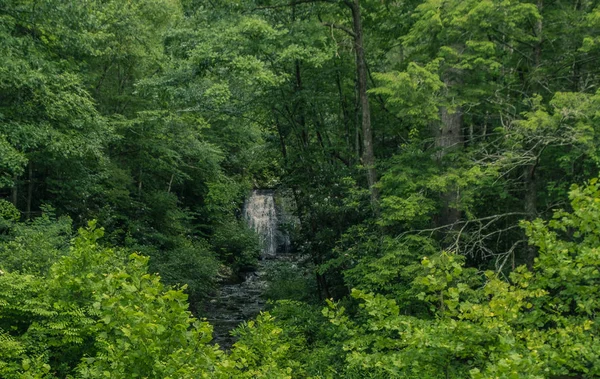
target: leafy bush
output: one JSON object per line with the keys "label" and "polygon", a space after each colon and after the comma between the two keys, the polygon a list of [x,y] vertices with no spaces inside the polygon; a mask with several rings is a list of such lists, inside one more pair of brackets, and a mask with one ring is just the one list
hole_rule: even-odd
{"label": "leafy bush", "polygon": [[223,223],[217,226],[211,241],[213,248],[221,260],[230,265],[236,272],[250,269],[255,267],[261,251],[258,235],[242,221],[235,220]]}
{"label": "leafy bush", "polygon": [[481,273],[464,267],[464,257],[446,252],[422,259],[421,268],[414,279],[410,293],[428,305],[434,317],[420,318],[403,314],[395,299],[354,289],[352,296],[361,302],[358,315],[349,315],[344,308],[332,303],[324,312],[343,332],[343,344],[346,355],[347,372],[364,377],[416,377],[439,378],[455,377],[490,378],[539,378],[571,376],[592,377],[600,375],[597,315],[600,311],[599,295],[600,273],[597,266],[600,259],[600,184],[594,179],[588,186],[581,188],[574,186],[570,194],[573,212],[557,211],[550,223],[539,220],[523,223],[531,243],[540,249],[532,271],[525,266],[518,267],[507,282],[492,271]]}
{"label": "leafy bush", "polygon": [[20,219],[20,213],[18,209],[11,203],[3,199],[0,199],[0,232],[10,228],[12,226]]}
{"label": "leafy bush", "polygon": [[159,272],[165,284],[173,286],[185,286],[185,292],[189,294],[189,299],[191,304],[195,310],[196,305],[208,295],[214,288],[215,284],[215,280],[219,266],[214,254],[210,249],[208,243],[202,240],[194,242],[190,240],[181,238],[177,245],[171,250],[163,251],[151,255],[150,268],[153,272]]}
{"label": "leafy bush", "polygon": [[315,297],[318,292],[314,272],[310,267],[304,267],[302,264],[289,262],[281,261],[269,265],[266,272],[267,286],[263,296],[271,300],[316,301]]}
{"label": "leafy bush", "polygon": [[165,287],[158,276],[147,273],[148,258],[133,254],[126,257],[124,252],[102,247],[98,243],[104,232],[91,223],[88,229],[82,229],[70,245],[68,254],[58,259],[51,267],[45,278],[10,271],[0,276],[0,339],[4,342],[0,348],[0,377],[9,379],[75,376],[81,378],[119,377],[194,378],[211,378],[218,353],[207,344],[211,338],[211,327],[206,323],[193,319],[187,309],[187,296],[181,291]]}
{"label": "leafy bush", "polygon": [[69,217],[56,218],[51,208],[45,208],[42,216],[26,223],[11,223],[7,234],[2,237],[0,245],[0,268],[9,271],[17,271],[24,274],[45,275],[50,267],[61,256],[67,254],[69,241],[72,235],[72,223]]}

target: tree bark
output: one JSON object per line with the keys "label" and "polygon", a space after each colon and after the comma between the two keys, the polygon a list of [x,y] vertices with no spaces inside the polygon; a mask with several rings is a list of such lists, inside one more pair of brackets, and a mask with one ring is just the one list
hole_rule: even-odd
{"label": "tree bark", "polygon": [[302,92],[303,88],[301,73],[300,61],[296,59],[295,64],[295,77],[296,81],[294,90],[296,98],[295,103],[294,112],[298,114],[298,123],[301,128],[301,133],[302,143],[304,147],[309,147],[309,134],[307,129],[305,111],[304,101]]}
{"label": "tree bark", "polygon": [[373,140],[369,102],[367,92],[367,80],[368,76],[364,51],[364,46],[363,33],[359,0],[355,0],[351,3],[349,2],[345,3],[351,8],[353,21],[354,40],[356,60],[356,66],[358,86],[358,91],[361,109],[361,120],[363,139],[363,164],[366,169],[367,175],[367,180],[371,196],[371,203],[375,210],[378,208],[379,193],[376,187],[377,179],[377,175],[375,167],[375,160],[373,144]]}
{"label": "tree bark", "polygon": [[31,208],[32,204],[33,188],[33,165],[31,161],[30,160],[28,167],[28,185],[27,190],[26,211],[26,218],[27,220],[31,219]]}
{"label": "tree bark", "polygon": [[276,112],[273,110],[272,114],[273,113],[278,134],[279,138],[281,151],[284,161],[287,161],[287,150],[284,135],[283,137],[283,132],[280,125]]}
{"label": "tree bark", "polygon": [[[524,208],[527,220],[534,220],[537,216],[537,186],[535,172],[536,164],[534,164],[525,166],[523,174],[524,178]],[[533,268],[534,261],[537,255],[537,249],[533,246],[527,246],[525,253],[525,262],[530,269]]]}
{"label": "tree bark", "polygon": [[524,209],[526,214],[529,219],[534,219],[537,215],[537,188],[535,174],[535,165],[529,165],[524,168],[524,185],[525,189],[524,202]]}
{"label": "tree bark", "polygon": [[142,188],[143,184],[142,179],[143,171],[140,167],[139,171],[138,180],[138,198],[141,198]]}
{"label": "tree bark", "polygon": [[[536,35],[539,39],[538,43],[535,45],[534,52],[534,59],[536,68],[540,66],[541,62],[541,55],[543,39],[542,38],[543,26],[543,22],[542,17],[536,21],[534,30]],[[543,9],[543,0],[538,0],[537,3],[538,12],[541,16]]]}
{"label": "tree bark", "polygon": [[349,165],[353,161],[351,138],[350,121],[347,112],[347,103],[345,95],[344,96],[339,69],[336,72],[336,82],[338,90],[340,110],[340,117],[345,128],[346,152],[348,155],[348,159]]}
{"label": "tree bark", "polygon": [[13,179],[13,185],[11,189],[11,196],[12,204],[13,204],[15,208],[17,208],[18,200],[18,187],[17,183],[18,177],[15,175]]}
{"label": "tree bark", "polygon": [[168,184],[167,194],[168,193],[170,193],[172,188],[172,184],[174,179],[174,174],[172,174],[170,178],[170,180]]}
{"label": "tree bark", "polygon": [[361,141],[362,138],[360,128],[361,121],[360,120],[360,97],[358,94],[358,80],[359,79],[355,78],[355,96],[356,100],[354,106],[354,135],[355,157],[358,163],[359,161],[360,163],[362,154]]}
{"label": "tree bark", "polygon": [[[462,108],[458,105],[451,112],[446,105],[440,108],[440,124],[434,132],[435,140],[435,145],[438,149],[436,158],[439,162],[448,153],[454,150],[461,149],[464,145],[464,137],[462,132],[463,120],[463,115]],[[441,225],[454,225],[460,218],[461,214],[460,210],[456,207],[460,197],[458,188],[451,188],[441,194],[442,208],[440,212],[438,223]],[[444,75],[443,80],[447,89],[451,88],[460,82],[459,77],[460,73],[450,68]]]}
{"label": "tree bark", "polygon": [[441,125],[436,134],[435,139],[436,147],[440,148],[438,155],[440,159],[449,152],[463,147],[464,143],[464,139],[462,133],[462,111],[461,107],[457,107],[451,114],[447,107],[440,107],[440,113]]}
{"label": "tree bark", "polygon": [[[537,162],[527,165],[523,169],[523,178],[524,194],[523,198],[524,204],[524,209],[527,220],[534,220],[537,216],[537,186],[535,173]],[[539,38],[533,49],[535,69],[536,71],[541,65],[542,46],[543,40],[542,36],[543,30],[543,21],[541,17],[536,23],[534,27],[535,36]],[[533,246],[527,246],[524,253],[525,262],[531,270],[533,267],[534,261],[537,255],[537,249]],[[540,17],[543,10],[543,0],[537,0],[537,6]],[[541,89],[538,83],[532,83],[532,89],[536,92]]]}

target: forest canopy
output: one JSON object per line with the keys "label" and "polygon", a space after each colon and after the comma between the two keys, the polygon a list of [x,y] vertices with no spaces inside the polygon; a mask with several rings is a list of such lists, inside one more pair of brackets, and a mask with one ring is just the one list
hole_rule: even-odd
{"label": "forest canopy", "polygon": [[[235,0],[0,0],[0,378],[555,378],[592,378],[600,376],[600,176],[600,3],[594,0]],[[244,218],[242,207],[252,189],[270,190],[285,201],[297,222],[287,226],[296,263],[275,265],[263,294],[270,302],[262,313],[236,327],[233,347],[215,345],[206,312],[213,294],[226,282],[240,280],[261,265],[261,239]]]}

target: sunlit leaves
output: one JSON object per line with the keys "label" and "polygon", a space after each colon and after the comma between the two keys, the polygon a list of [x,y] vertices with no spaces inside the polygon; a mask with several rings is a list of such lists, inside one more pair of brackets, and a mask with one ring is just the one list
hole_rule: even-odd
{"label": "sunlit leaves", "polygon": [[516,268],[507,282],[492,271],[481,273],[463,266],[463,257],[445,252],[422,258],[421,268],[413,273],[415,278],[409,293],[430,305],[434,318],[408,316],[400,312],[401,304],[389,296],[354,290],[353,297],[359,299],[361,310],[358,317],[350,320],[341,307],[333,304],[325,313],[335,325],[341,326],[345,332],[344,346],[348,352],[345,362],[356,370],[400,377],[419,372],[430,377],[443,377],[453,373],[461,377],[484,378],[539,378],[557,375],[595,375],[599,372],[596,317],[600,305],[598,301],[599,261],[599,237],[600,192],[597,179],[583,187],[574,186],[571,192],[572,212],[557,211],[553,220],[547,223],[540,220],[524,223],[531,242],[540,248],[533,271],[523,266]]}

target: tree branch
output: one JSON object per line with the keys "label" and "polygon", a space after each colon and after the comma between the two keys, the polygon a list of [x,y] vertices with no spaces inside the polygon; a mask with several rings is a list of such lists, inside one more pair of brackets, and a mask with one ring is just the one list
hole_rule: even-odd
{"label": "tree branch", "polygon": [[324,26],[325,26],[336,29],[341,30],[345,32],[349,35],[353,37],[355,37],[355,33],[350,29],[340,25],[334,23],[322,22],[320,23]]}
{"label": "tree branch", "polygon": [[253,11],[259,10],[274,9],[278,9],[288,7],[292,7],[296,5],[302,4],[315,3],[334,3],[337,1],[331,0],[297,0],[289,3],[276,5],[266,6],[256,7],[250,10]]}

